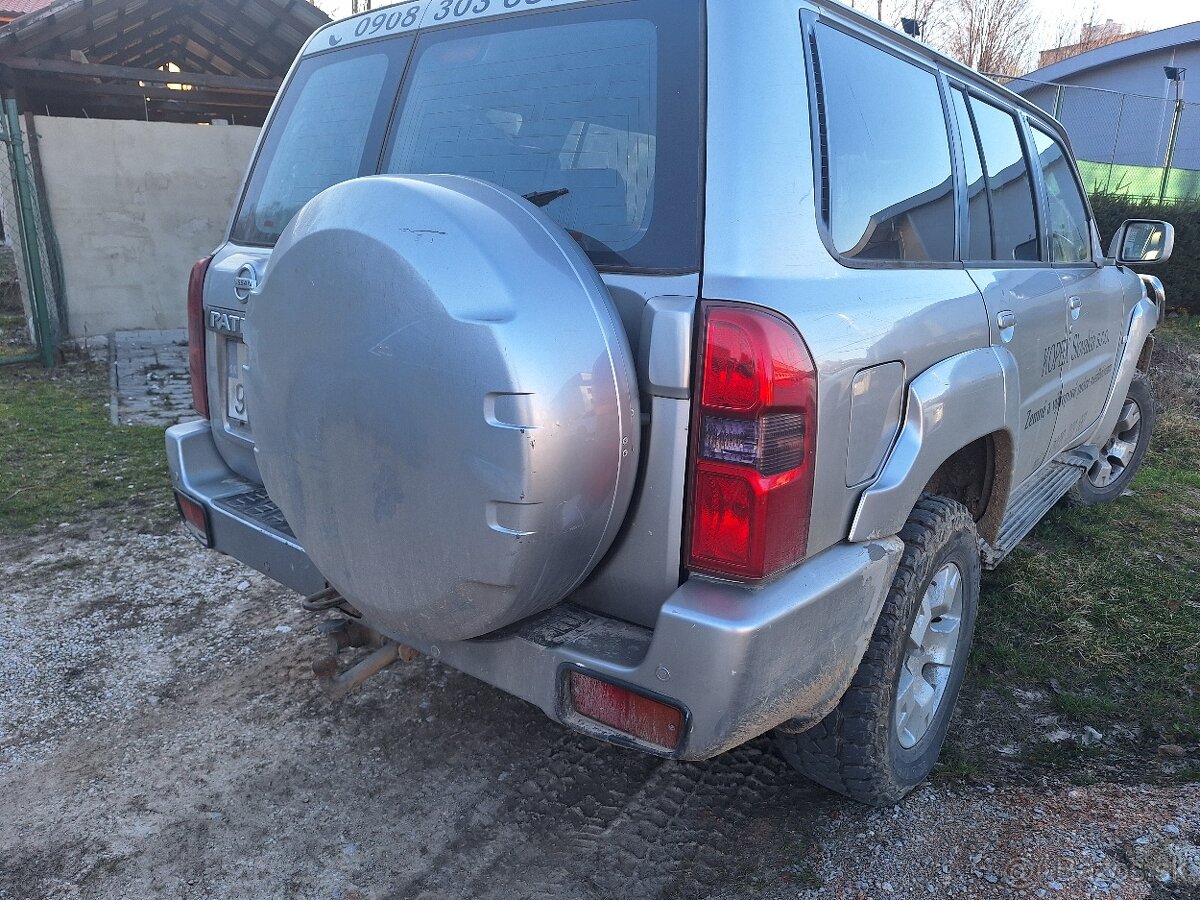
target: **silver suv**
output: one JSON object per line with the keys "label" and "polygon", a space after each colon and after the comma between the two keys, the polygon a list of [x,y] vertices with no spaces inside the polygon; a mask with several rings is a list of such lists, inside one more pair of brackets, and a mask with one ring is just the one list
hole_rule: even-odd
{"label": "silver suv", "polygon": [[[973,635],[982,567],[995,566],[1060,498],[1089,504],[1119,498],[1144,456],[1155,416],[1145,372],[1164,301],[1161,284],[1126,267],[1168,258],[1174,234],[1166,222],[1126,222],[1106,259],[1062,127],[1016,95],[845,7],[821,0],[414,0],[327,25],[302,50],[265,126],[224,244],[193,269],[189,290],[193,392],[203,420],[171,428],[166,441],[179,509],[199,539],[306,595],[306,608],[336,612],[321,625],[334,652],[314,666],[331,688],[346,689],[394,660],[422,652],[540,706],[553,720],[601,739],[676,759],[704,760],[773,728],[786,758],[814,780],[869,804],[894,803],[932,770],[946,733]],[[356,648],[359,661],[341,673],[336,651]]]}

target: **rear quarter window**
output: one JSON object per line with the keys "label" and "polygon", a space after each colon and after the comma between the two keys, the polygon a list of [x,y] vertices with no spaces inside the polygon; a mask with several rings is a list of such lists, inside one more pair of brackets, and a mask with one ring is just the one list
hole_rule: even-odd
{"label": "rear quarter window", "polygon": [[947,128],[936,74],[832,27],[817,23],[815,30],[821,109],[824,121],[821,150],[826,163],[824,215],[834,249],[842,258],[857,261],[954,262],[956,255],[955,200]]}

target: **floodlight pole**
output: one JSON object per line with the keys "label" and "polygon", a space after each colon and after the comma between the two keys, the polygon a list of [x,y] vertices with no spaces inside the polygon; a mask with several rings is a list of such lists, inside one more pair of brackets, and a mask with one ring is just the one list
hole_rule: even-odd
{"label": "floodlight pole", "polygon": [[1184,109],[1184,85],[1187,69],[1183,67],[1163,66],[1166,77],[1174,84],[1175,92],[1175,103],[1165,155],[1160,189],[1159,202],[1164,202],[1176,146],[1179,127]]}

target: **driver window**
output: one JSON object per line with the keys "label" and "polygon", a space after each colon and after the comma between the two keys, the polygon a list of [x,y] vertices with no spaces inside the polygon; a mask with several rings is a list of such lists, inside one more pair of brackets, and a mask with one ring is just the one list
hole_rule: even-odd
{"label": "driver window", "polygon": [[1092,247],[1087,208],[1072,172],[1066,152],[1060,143],[1035,124],[1031,123],[1034,142],[1046,188],[1052,262],[1075,263],[1092,261]]}

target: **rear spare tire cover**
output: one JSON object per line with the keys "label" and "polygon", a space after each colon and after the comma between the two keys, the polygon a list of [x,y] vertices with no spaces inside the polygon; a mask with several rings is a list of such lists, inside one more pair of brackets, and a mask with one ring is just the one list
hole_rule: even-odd
{"label": "rear spare tire cover", "polygon": [[492,184],[458,176],[375,176],[338,184],[309,201],[283,233],[247,314],[247,407],[263,482],[320,572],[379,630],[398,639],[457,640],[484,634],[556,604],[579,585],[610,546],[628,508],[637,466],[639,431],[638,395],[631,354],[611,297],[587,257],[567,233],[531,204]]}

